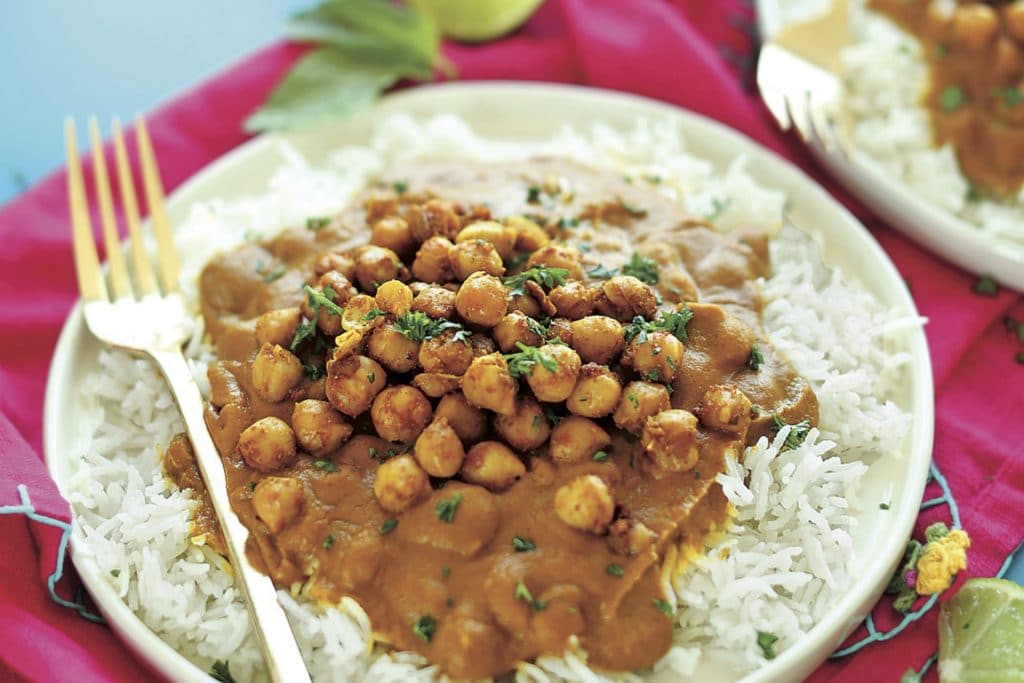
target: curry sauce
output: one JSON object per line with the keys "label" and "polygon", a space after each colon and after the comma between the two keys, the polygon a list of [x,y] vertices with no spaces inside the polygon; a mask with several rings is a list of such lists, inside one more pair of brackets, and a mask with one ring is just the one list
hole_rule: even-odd
{"label": "curry sauce", "polygon": [[922,55],[930,70],[929,86],[923,95],[923,103],[929,113],[936,144],[953,146],[963,173],[977,189],[998,196],[1013,196],[1024,182],[1024,1],[983,2],[972,0],[927,1],[909,2],[905,0],[870,0],[869,7],[889,17],[921,41]]}
{"label": "curry sauce", "polygon": [[[453,677],[497,676],[543,654],[561,654],[575,637],[597,667],[626,671],[652,666],[670,647],[675,621],[659,582],[662,560],[672,544],[700,549],[711,530],[728,522],[728,503],[714,477],[778,422],[817,421],[817,400],[807,384],[764,338],[755,279],[768,271],[765,236],[725,237],[647,184],[555,159],[536,159],[502,166],[438,161],[391,169],[337,218],[319,219],[218,256],[205,267],[200,280],[202,311],[219,358],[209,369],[212,396],[206,420],[223,459],[234,509],[251,532],[248,556],[280,586],[332,605],[349,595],[365,609],[380,641],[398,649],[419,651]],[[415,213],[440,198],[450,202],[453,237],[481,221],[518,227],[520,237],[501,247],[508,255],[537,239],[579,259],[578,277],[516,290],[509,277],[535,263],[543,247],[501,260],[506,295],[500,324],[470,323],[473,314],[436,307],[448,296],[417,285],[426,241],[394,242],[396,276],[418,290],[411,310],[428,310],[451,337],[434,350],[473,356],[469,370],[453,375],[427,372],[422,340],[418,362],[395,357],[396,346],[375,353],[372,336],[398,324],[381,308],[348,319],[350,329],[299,341],[294,350],[304,375],[274,401],[256,364],[269,345],[258,343],[268,314],[306,305],[302,322],[311,322],[305,285],[315,285],[336,267],[347,270],[353,293],[367,272],[348,268],[345,259],[367,241],[384,242],[380,221],[416,222]],[[578,389],[588,377],[622,388],[617,409],[591,412],[579,395],[552,402],[535,380],[550,359],[598,353],[574,324],[595,315],[616,321],[618,353],[605,363],[586,362],[572,377]],[[376,399],[371,410],[359,410],[331,390],[351,356],[363,350],[389,364],[384,377],[363,378],[361,388],[413,386],[424,399],[397,412],[399,421],[415,422],[422,405],[427,417],[403,438],[391,441]],[[421,449],[426,432],[458,426],[461,469],[453,476],[431,476],[414,498],[397,502],[379,487],[385,469],[431,468]],[[248,456],[245,433],[269,417],[294,426],[301,448],[269,466]],[[295,415],[304,403],[328,404],[345,414],[331,423],[343,431],[339,446],[310,454]],[[470,388],[483,359],[503,373],[528,368],[513,387],[514,414]],[[618,303],[609,265],[644,276],[659,312],[628,310],[633,300]],[[164,469],[181,486],[203,491],[186,438],[177,437],[168,450]],[[478,449],[500,449],[514,459],[511,475],[499,481],[470,466]],[[540,321],[534,347],[517,346],[503,355],[508,319]],[[204,502],[194,521],[195,534],[219,548],[215,520]],[[711,395],[741,396],[743,409],[725,421]],[[269,480],[288,484],[289,499],[257,500]],[[690,441],[676,438],[669,415],[689,426]],[[571,498],[578,489],[601,493],[605,511],[590,497]],[[479,415],[472,436],[458,416]],[[472,274],[448,286],[457,292],[475,279]],[[580,443],[594,436],[599,447],[580,452]],[[378,294],[401,287],[368,282]],[[651,395],[663,404],[641,416]],[[671,319],[677,323],[670,334],[657,325]],[[588,526],[578,520],[591,514],[601,518]],[[661,363],[676,348],[679,362]],[[646,275],[627,264],[642,264],[653,272]],[[527,408],[534,417],[516,423]]]}

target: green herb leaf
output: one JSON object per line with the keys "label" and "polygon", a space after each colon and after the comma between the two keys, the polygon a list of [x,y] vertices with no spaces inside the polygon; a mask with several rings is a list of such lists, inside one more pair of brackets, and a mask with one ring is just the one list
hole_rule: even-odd
{"label": "green herb leaf", "polygon": [[659,598],[653,601],[653,605],[660,611],[667,616],[672,617],[674,614],[674,610],[671,604],[664,600]]}
{"label": "green herb leaf", "polygon": [[580,223],[579,219],[576,217],[560,217],[557,223],[558,228],[567,229],[578,227]]}
{"label": "green herb leaf", "polygon": [[1003,105],[1007,108],[1012,108],[1024,102],[1024,92],[1015,88],[1003,88],[996,92],[1002,100]]}
{"label": "green herb leaf", "polygon": [[117,578],[119,577],[121,572],[120,569],[115,568],[115,569],[110,570],[110,572],[109,572],[112,577]]}
{"label": "green herb leaf", "polygon": [[504,284],[508,287],[510,296],[521,295],[525,294],[524,286],[527,281],[533,280],[548,289],[564,285],[569,272],[568,269],[543,266],[538,266],[524,271],[518,274],[503,279]]}
{"label": "green herb leaf", "polygon": [[972,288],[972,291],[983,296],[992,297],[998,295],[1000,288],[997,282],[990,276],[985,275],[978,279],[974,284]]}
{"label": "green herb leaf", "polygon": [[512,540],[512,546],[516,552],[527,552],[535,549],[535,543],[530,539],[526,539],[515,535]]}
{"label": "green herb leaf", "polygon": [[539,203],[540,199],[541,190],[540,186],[532,185],[527,188],[527,195],[526,199],[527,203]]}
{"label": "green herb leaf", "polygon": [[431,642],[437,628],[436,620],[429,614],[421,617],[413,626],[413,632],[427,643]]}
{"label": "green herb leaf", "polygon": [[550,324],[527,316],[526,321],[526,325],[531,332],[539,336],[542,340],[547,337],[549,330],[548,325]]}
{"label": "green herb leaf", "polygon": [[626,397],[630,402],[635,410],[639,410],[639,402],[638,398],[635,393],[631,393]]}
{"label": "green herb leaf", "polygon": [[444,319],[436,319],[420,311],[409,311],[398,317],[395,321],[394,329],[412,341],[422,341],[438,336],[447,330],[455,330],[454,341],[468,341],[469,333],[461,324]]}
{"label": "green herb leaf", "polygon": [[764,362],[764,357],[757,344],[753,344],[751,349],[747,364],[750,369],[757,371]]}
{"label": "green herb leaf", "polygon": [[890,508],[890,504],[888,503],[884,503],[884,502],[879,504],[879,509],[882,510],[889,510]]}
{"label": "green herb leaf", "polygon": [[337,467],[333,462],[325,460],[317,460],[314,464],[315,468],[331,473],[339,471]]}
{"label": "green herb leaf", "polygon": [[329,313],[339,316],[343,315],[343,309],[333,302],[336,295],[334,291],[330,286],[324,287],[323,291],[318,291],[308,285],[304,285],[303,289],[306,293],[310,303],[314,310],[317,314],[321,308],[326,309]]}
{"label": "green herb leaf", "polygon": [[601,462],[606,461],[609,457],[608,451],[600,450],[593,454],[592,459],[595,461]]}
{"label": "green herb leaf", "polygon": [[532,604],[534,602],[534,598],[525,584],[522,580],[519,580],[516,585],[515,590],[515,595],[516,599]]}
{"label": "green herb leaf", "polygon": [[445,565],[442,569],[442,579],[446,579],[450,576],[451,570],[449,566]]}
{"label": "green herb leaf", "polygon": [[363,316],[362,321],[371,321],[379,317],[386,316],[387,314],[384,310],[375,307],[370,310]]}
{"label": "green herb leaf", "polygon": [[621,579],[624,575],[624,570],[619,564],[609,563],[605,569],[606,573],[610,575]]}
{"label": "green herb leaf", "polygon": [[324,549],[329,550],[333,546],[335,542],[335,538],[332,534],[328,534],[324,540],[322,545]]}
{"label": "green herb leaf", "polygon": [[534,366],[539,363],[544,368],[550,372],[558,372],[558,363],[553,359],[541,354],[539,348],[528,346],[521,342],[516,342],[516,347],[520,349],[519,353],[503,354],[508,366],[509,373],[514,377],[518,378],[531,373]]}
{"label": "green herb leaf", "polygon": [[317,328],[316,316],[312,319],[305,319],[297,326],[296,331],[290,346],[290,350],[294,352],[300,344],[316,336]]}
{"label": "green herb leaf", "polygon": [[943,111],[948,113],[956,110],[964,103],[966,98],[963,90],[958,86],[946,86],[939,94],[938,99],[940,107]]}
{"label": "green herb leaf", "polygon": [[330,217],[323,216],[321,217],[308,217],[306,220],[306,227],[307,229],[315,232],[329,225],[331,221]]}
{"label": "green herb leaf", "polygon": [[757,631],[757,644],[766,659],[771,660],[775,658],[774,645],[778,640],[778,636],[767,632]]}
{"label": "green herb leaf", "polygon": [[225,660],[216,660],[213,664],[209,673],[209,676],[220,683],[236,683],[230,671],[229,663]]}
{"label": "green herb leaf", "polygon": [[640,316],[634,317],[631,323],[626,326],[624,334],[627,342],[631,342],[637,338],[640,344],[646,342],[648,333],[659,330],[666,331],[674,335],[681,341],[685,342],[687,338],[686,327],[693,318],[694,314],[688,306],[684,306],[681,310],[669,312],[660,312],[655,320],[649,321]]}
{"label": "green herb leaf", "polygon": [[442,521],[449,524],[453,523],[454,518],[458,507],[462,499],[463,495],[460,491],[452,496],[452,498],[439,501],[435,507],[436,516]]}
{"label": "green herb leaf", "polygon": [[552,425],[557,425],[565,418],[557,413],[556,414],[554,407],[550,405],[545,405],[543,409],[545,414],[545,416]]}
{"label": "green herb leaf", "polygon": [[405,193],[408,189],[408,183],[404,181],[396,181],[392,183],[392,188],[395,193],[400,195]]}
{"label": "green herb leaf", "polygon": [[[782,450],[788,450],[797,448],[804,442],[810,429],[810,422],[807,418],[797,423],[789,425],[791,428],[783,444]],[[780,419],[778,415],[773,415],[773,425],[771,429],[773,435],[778,433],[787,423]]]}
{"label": "green herb leaf", "polygon": [[283,277],[286,272],[286,268],[283,266],[272,271],[264,272],[261,273],[263,281],[268,284],[273,282]]}
{"label": "green herb leaf", "polygon": [[303,364],[303,368],[307,377],[314,381],[322,378],[326,376],[326,369],[324,364],[315,365],[313,364]]}
{"label": "green herb leaf", "polygon": [[398,520],[391,518],[384,521],[379,528],[379,533],[382,535],[386,535],[392,532],[398,525]]}
{"label": "green herb leaf", "polygon": [[646,209],[643,208],[625,201],[621,201],[621,206],[632,216],[637,217],[641,217],[646,216],[647,212]]}
{"label": "green herb leaf", "polygon": [[654,260],[636,253],[631,256],[631,260],[622,267],[622,274],[632,276],[648,284],[652,285],[657,284],[660,278],[658,265]]}
{"label": "green herb leaf", "polygon": [[717,198],[712,198],[712,210],[705,215],[705,219],[710,222],[713,222],[719,218],[732,204],[732,198],[730,197],[723,199]]}
{"label": "green herb leaf", "polygon": [[591,277],[601,279],[607,279],[613,277],[618,274],[617,269],[610,269],[601,264],[586,272]]}

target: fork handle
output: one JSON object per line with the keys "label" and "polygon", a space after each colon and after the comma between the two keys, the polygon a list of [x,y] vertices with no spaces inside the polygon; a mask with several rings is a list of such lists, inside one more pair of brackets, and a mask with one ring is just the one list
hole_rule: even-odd
{"label": "fork handle", "polygon": [[180,350],[151,352],[168,382],[183,416],[199,468],[226,542],[230,562],[244,596],[270,678],[273,683],[307,683],[310,679],[300,651],[270,577],[257,571],[247,559],[245,548],[249,533],[231,508],[223,465],[204,419],[204,403],[187,361]]}

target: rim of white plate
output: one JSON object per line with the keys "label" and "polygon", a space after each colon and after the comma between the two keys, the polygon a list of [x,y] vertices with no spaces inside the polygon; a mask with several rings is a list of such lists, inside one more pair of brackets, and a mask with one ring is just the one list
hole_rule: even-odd
{"label": "rim of white plate", "polygon": [[[877,297],[908,316],[919,315],[898,271],[875,240],[858,220],[799,169],[740,133],[706,117],[645,97],[585,87],[532,82],[490,82],[427,85],[386,96],[369,112],[310,131],[282,136],[300,146],[332,131],[338,133],[364,124],[384,112],[404,111],[417,115],[451,112],[463,115],[474,128],[482,113],[520,111],[536,125],[539,116],[554,130],[571,117],[577,126],[597,122],[634,121],[639,118],[666,118],[677,122],[687,142],[687,153],[708,158],[701,148],[718,147],[716,168],[742,154],[748,158],[747,170],[762,184],[785,190],[793,202],[789,216],[818,242],[827,265],[852,258],[859,269],[843,269]],[[873,606],[896,566],[913,526],[928,475],[933,437],[934,409],[930,356],[922,329],[908,331],[907,348],[911,355],[906,382],[911,393],[901,402],[914,420],[904,446],[903,485],[895,494],[885,522],[887,532],[872,552],[875,560],[838,602],[832,612],[809,631],[805,638],[741,680],[750,682],[799,680],[820,664],[849,634]],[[79,301],[72,310],[57,341],[46,387],[44,414],[44,449],[49,472],[63,491],[66,466],[76,456],[68,451],[73,444],[63,417],[74,410],[68,387],[80,359],[94,358],[101,346],[86,330]],[[175,680],[207,681],[209,677],[152,632],[119,597],[82,544],[81,531],[72,533],[72,560],[96,604],[123,641],[149,666]],[[271,168],[278,135],[266,135],[255,138],[210,163],[176,189],[167,200],[172,216],[204,195],[204,187],[237,173],[247,194],[264,190],[265,177],[257,180],[249,165]],[[803,220],[818,214],[824,227]]]}

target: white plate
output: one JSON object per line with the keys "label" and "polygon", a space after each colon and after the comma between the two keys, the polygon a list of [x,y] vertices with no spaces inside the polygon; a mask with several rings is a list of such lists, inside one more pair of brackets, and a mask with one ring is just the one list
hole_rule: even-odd
{"label": "white plate", "polygon": [[[287,139],[314,163],[325,161],[328,151],[343,144],[362,144],[369,138],[371,123],[383,111],[402,111],[422,116],[452,111],[464,117],[481,135],[513,139],[543,139],[554,135],[564,123],[585,128],[598,120],[625,129],[632,128],[638,117],[665,118],[678,122],[691,154],[707,159],[722,171],[740,154],[748,158],[747,170],[761,184],[786,191],[791,203],[790,219],[821,242],[826,263],[837,265],[887,305],[911,317],[918,314],[899,274],[875,241],[858,221],[801,171],[737,133],[714,121],[645,98],[585,88],[527,83],[479,83],[422,87],[387,97],[373,111],[317,131],[291,135]],[[747,676],[746,681],[799,681],[825,659],[870,610],[893,572],[915,521],[929,466],[933,431],[933,395],[930,362],[924,334],[919,329],[910,333],[907,350],[913,355],[904,385],[895,400],[914,417],[903,458],[885,458],[871,468],[862,488],[867,500],[879,500],[892,483],[898,481],[890,509],[883,517],[873,505],[859,517],[853,533],[857,559],[850,573],[858,579],[825,620],[813,628],[804,639],[759,670]],[[84,327],[80,306],[73,309],[56,347],[47,387],[44,421],[44,439],[48,468],[62,490],[77,459],[75,419],[81,408],[77,397],[84,377],[95,368],[99,346]],[[244,145],[204,169],[171,195],[168,206],[172,222],[180,222],[193,202],[260,192],[282,157],[272,137],[261,137]],[[208,677],[159,639],[127,608],[87,553],[73,553],[74,562],[91,595],[114,629],[140,657],[173,680],[209,681]],[[729,680],[728,673],[701,670],[700,680]],[[72,540],[73,552],[84,541],[77,532]]]}
{"label": "white plate", "polygon": [[[1024,292],[1024,246],[988,235],[975,226],[948,212],[936,208],[913,193],[900,182],[852,155],[845,157],[841,154],[829,153],[817,145],[807,145],[813,155],[843,185],[890,225],[943,258],[975,274],[993,276],[1000,284]],[[761,35],[767,40],[786,24],[779,0],[756,0],[756,8]],[[826,6],[830,3],[826,0],[819,5]]]}

